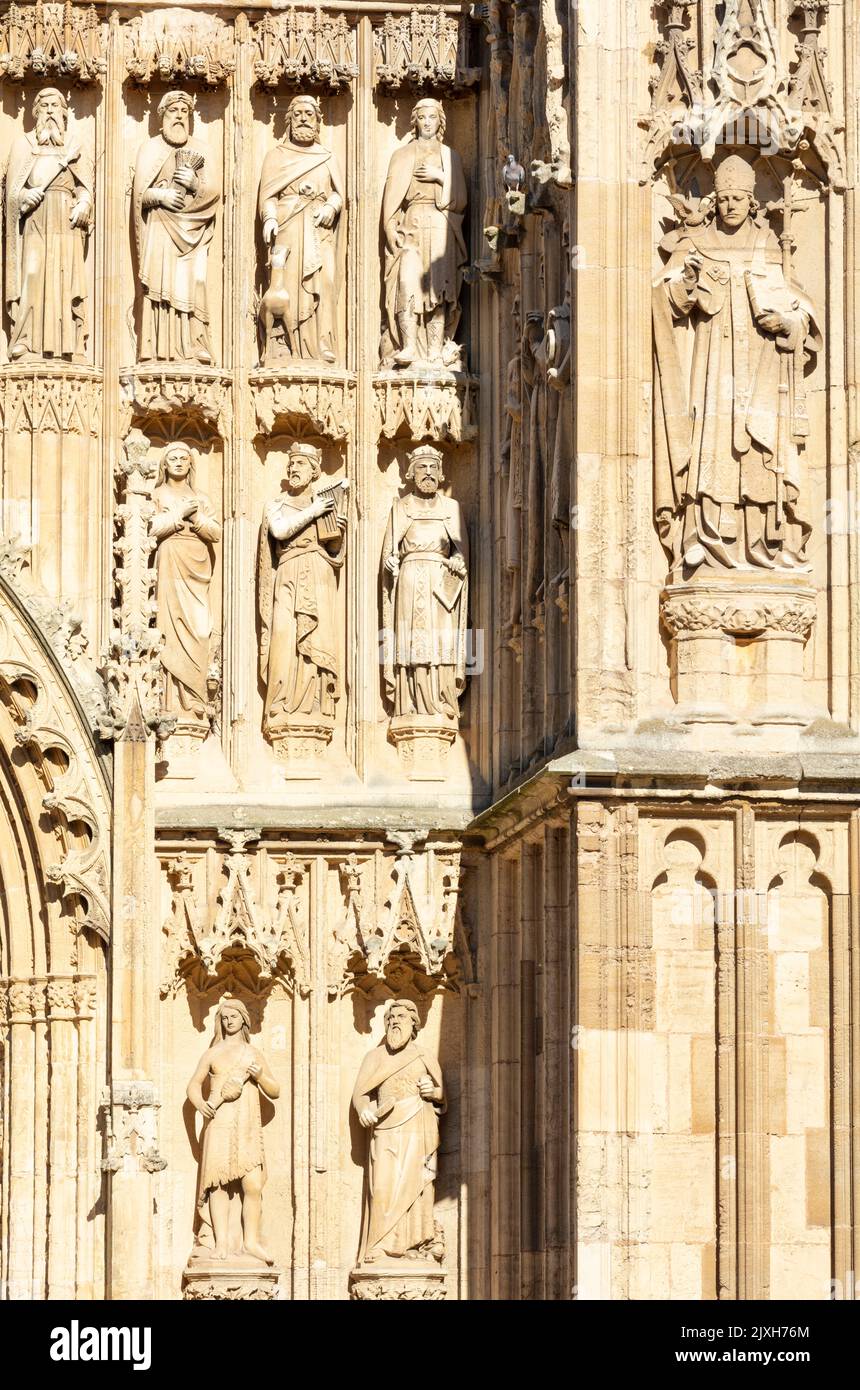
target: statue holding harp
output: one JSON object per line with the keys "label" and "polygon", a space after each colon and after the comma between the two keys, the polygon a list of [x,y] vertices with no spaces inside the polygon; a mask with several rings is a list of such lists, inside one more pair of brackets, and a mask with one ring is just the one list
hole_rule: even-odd
{"label": "statue holding harp", "polygon": [[314,489],[321,472],[321,450],[312,444],[296,442],[290,448],[284,493],[265,507],[260,536],[258,576],[261,641],[260,674],[265,687],[264,734],[285,758],[320,751],[331,739],[341,687],[341,643],[338,606],[338,575],[343,564],[349,483],[346,478]]}

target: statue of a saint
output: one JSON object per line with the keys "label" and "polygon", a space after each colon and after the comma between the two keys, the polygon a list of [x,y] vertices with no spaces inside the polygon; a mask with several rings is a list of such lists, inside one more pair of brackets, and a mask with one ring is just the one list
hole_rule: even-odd
{"label": "statue of a saint", "polygon": [[344,179],[333,153],[319,143],[321,108],[317,98],[306,94],[293,97],[287,110],[288,136],[265,155],[260,183],[259,206],[264,242],[271,247],[271,262],[277,282],[279,332],[264,344],[264,362],[281,357],[334,364],[339,359],[335,311],[342,278],[340,234],[345,196]]}
{"label": "statue of a saint", "polygon": [[362,1127],[371,1131],[368,1165],[367,1200],[363,1224],[359,1264],[364,1265],[390,1258],[418,1260],[442,1259],[442,1245],[434,1225],[434,1191],[439,1143],[439,1116],[446,1109],[440,1062],[415,1041],[420,1025],[417,1006],[411,1000],[392,1000],[385,1014],[385,1040],[366,1055],[359,1072],[351,1101]]}
{"label": "statue of a saint", "polygon": [[384,678],[387,695],[396,716],[435,716],[444,724],[459,723],[459,701],[466,684],[466,630],[468,599],[468,538],[458,502],[439,491],[443,480],[441,451],[427,443],[410,452],[407,477],[414,480],[414,490],[393,502],[383,547],[383,626],[386,642]]}
{"label": "statue of a saint", "polygon": [[[261,1195],[266,1178],[259,1091],[272,1100],[278,1099],[280,1089],[261,1052],[250,1044],[250,1019],[245,1005],[227,995],[216,1013],[213,1043],[203,1055],[187,1087],[188,1098],[204,1119],[197,1199],[198,1209],[208,1202],[217,1259],[226,1260],[230,1255],[245,1254],[268,1264],[274,1262],[260,1242]],[[230,1249],[229,1212],[230,1192],[233,1187],[241,1188],[243,1241],[241,1251]],[[208,1097],[203,1096],[203,1084],[208,1080]]]}
{"label": "statue of a saint", "polygon": [[337,603],[337,576],[344,560],[345,507],[338,508],[335,493],[346,497],[344,482],[314,492],[312,487],[321,473],[321,449],[298,441],[290,448],[286,482],[287,492],[265,506],[261,529],[258,572],[261,631],[261,676],[266,686],[264,732],[270,739],[299,724],[313,722],[333,728],[336,704],[340,694],[340,642]]}
{"label": "statue of a saint", "polygon": [[467,256],[462,227],[468,193],[460,153],[443,143],[446,116],[439,100],[425,97],[412,109],[412,141],[392,153],[383,195],[382,224],[385,247],[384,281],[386,330],[382,342],[382,364],[405,368],[419,361],[449,368],[460,364],[460,350],[453,341],[460,318],[459,302]]}
{"label": "statue of a saint", "polygon": [[195,97],[185,91],[169,91],[158,105],[162,132],[142,145],[137,158],[133,190],[133,214],[143,298],[139,352],[140,361],[213,362],[210,334],[207,286],[208,256],[222,189],[210,154],[189,145]]}
{"label": "statue of a saint", "polygon": [[715,172],[715,197],[702,200],[660,244],[667,263],[654,288],[655,404],[655,512],[658,529],[675,571],[688,573],[700,566],[722,571],[743,567],[788,568],[802,566],[810,527],[802,507],[798,447],[809,432],[803,378],[807,356],[821,347],[813,306],[791,275],[789,237],[782,246],[758,209],[753,166],[740,155],[725,156]]}
{"label": "statue of a saint", "polygon": [[12,145],[5,173],[5,206],[6,298],[11,324],[9,353],[12,360],[50,358],[83,363],[87,336],[85,250],[93,212],[93,165],[76,138],[68,133],[68,104],[63,94],[53,87],[40,90],[33,101],[34,134],[20,134]]}
{"label": "statue of a saint", "polygon": [[195,489],[192,452],[186,444],[179,442],[169,445],[162,456],[159,479],[153,495],[157,509],[149,527],[157,542],[157,626],[165,641],[159,655],[164,674],[163,712],[185,722],[208,727],[211,711],[207,689],[212,623],[209,595],[214,563],[213,546],[220,540],[222,529],[209,499]]}

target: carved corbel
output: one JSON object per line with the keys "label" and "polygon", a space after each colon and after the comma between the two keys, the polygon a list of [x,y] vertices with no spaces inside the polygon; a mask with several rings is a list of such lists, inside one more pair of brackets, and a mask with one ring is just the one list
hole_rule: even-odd
{"label": "carved corbel", "polygon": [[108,1173],[136,1170],[153,1174],[167,1168],[167,1160],[160,1155],[158,1145],[158,1114],[160,1107],[154,1083],[147,1080],[115,1082],[104,1096],[101,1109],[104,1118],[105,1148],[101,1166]]}

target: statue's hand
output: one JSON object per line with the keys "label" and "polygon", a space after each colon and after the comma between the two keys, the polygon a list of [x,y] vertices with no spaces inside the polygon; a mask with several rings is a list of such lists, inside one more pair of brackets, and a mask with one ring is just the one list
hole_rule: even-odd
{"label": "statue's hand", "polygon": [[376,1124],[377,1118],[376,1108],[372,1106],[368,1106],[360,1113],[359,1118],[360,1124],[365,1128],[371,1128]]}
{"label": "statue's hand", "polygon": [[688,289],[692,289],[698,282],[699,273],[703,263],[703,259],[699,252],[693,251],[688,254],[685,259],[682,275],[682,279],[684,284]]}
{"label": "statue's hand", "polygon": [[185,205],[185,196],[184,192],[177,188],[172,188],[168,187],[160,192],[159,203],[164,208],[176,212],[181,211]]}
{"label": "statue's hand", "polygon": [[262,1064],[256,1060],[247,1067],[247,1074],[252,1080],[257,1081],[262,1072]]}
{"label": "statue's hand", "polygon": [[186,167],[175,168],[172,178],[174,182],[180,184],[185,190],[193,195],[197,192],[199,185],[198,177],[193,169]]}
{"label": "statue's hand", "polygon": [[203,1100],[199,1106],[197,1107],[199,1112],[205,1119],[209,1119],[213,1118],[215,1111],[214,1107],[207,1101]]}
{"label": "statue's hand", "polygon": [[396,577],[399,572],[400,564],[399,557],[394,553],[390,553],[385,560],[385,567],[386,571]]}
{"label": "statue's hand", "polygon": [[758,325],[767,332],[774,335],[788,332],[790,328],[788,321],[780,314],[776,312],[770,312],[761,315],[757,321]]}
{"label": "statue's hand", "polygon": [[416,163],[414,174],[417,179],[422,182],[431,182],[436,183],[441,186],[444,181],[444,174],[441,166],[433,164],[429,164],[422,160]]}
{"label": "statue's hand", "polygon": [[89,223],[91,208],[89,200],[83,197],[77,201],[72,208],[70,214],[70,225],[74,228],[86,228]]}
{"label": "statue's hand", "polygon": [[314,224],[322,228],[327,229],[331,228],[334,224],[337,213],[335,207],[329,203],[325,203],[313,216]]}
{"label": "statue's hand", "polygon": [[335,501],[333,496],[330,492],[326,492],[317,499],[314,504],[314,510],[316,515],[323,515],[332,511],[335,509]]}
{"label": "statue's hand", "polygon": [[463,557],[459,553],[455,553],[447,561],[448,567],[451,572],[460,577],[465,577],[466,571],[465,563]]}
{"label": "statue's hand", "polygon": [[25,188],[22,192],[20,200],[20,210],[22,215],[27,215],[37,207],[43,199],[45,191],[41,188],[33,187],[31,188]]}
{"label": "statue's hand", "polygon": [[430,1101],[435,1098],[435,1088],[432,1079],[429,1075],[423,1075],[418,1082],[418,1089],[422,1099]]}
{"label": "statue's hand", "polygon": [[264,242],[268,244],[274,242],[278,229],[278,222],[276,218],[270,217],[266,217],[263,222],[262,234]]}

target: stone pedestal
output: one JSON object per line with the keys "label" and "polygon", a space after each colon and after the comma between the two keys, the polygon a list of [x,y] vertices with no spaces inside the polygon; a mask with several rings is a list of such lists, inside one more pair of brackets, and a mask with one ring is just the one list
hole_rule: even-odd
{"label": "stone pedestal", "polygon": [[456,727],[444,725],[431,716],[393,716],[390,726],[389,737],[397,748],[402,766],[411,781],[445,781],[447,755],[456,735]]}
{"label": "stone pedestal", "polygon": [[278,1268],[265,1265],[250,1256],[232,1255],[225,1261],[215,1260],[209,1251],[204,1254],[192,1254],[183,1273],[183,1299],[193,1301],[239,1300],[244,1301],[275,1301],[278,1297],[280,1273]]}
{"label": "stone pedestal", "polygon": [[686,723],[735,723],[742,719],[754,724],[806,724],[816,715],[804,693],[804,648],[816,617],[816,595],[809,582],[786,575],[763,580],[756,574],[667,586],[661,596],[661,617],[671,639],[671,676],[678,717]]}
{"label": "stone pedestal", "polygon": [[270,733],[271,742],[284,774],[288,779],[305,780],[315,780],[321,778],[323,756],[332,738],[333,726],[318,715],[303,716],[295,715],[289,726]]}
{"label": "stone pedestal", "polygon": [[360,1265],[352,1270],[349,1277],[349,1295],[351,1300],[362,1301],[400,1301],[445,1300],[447,1296],[445,1271],[438,1263],[402,1260],[381,1264]]}

